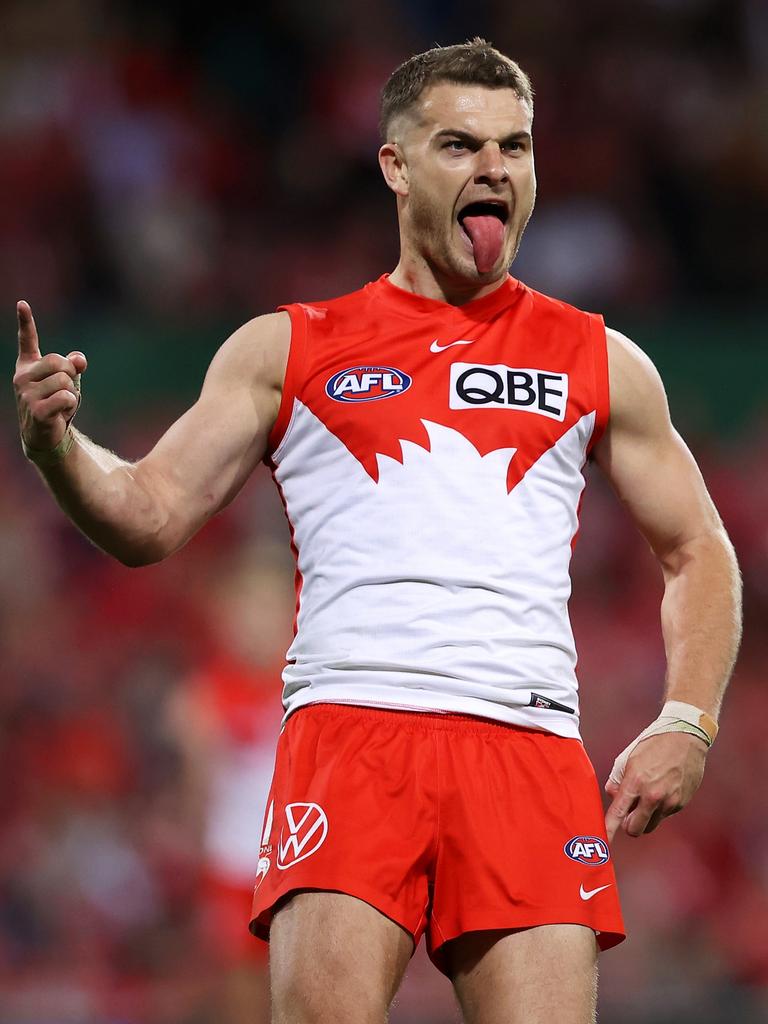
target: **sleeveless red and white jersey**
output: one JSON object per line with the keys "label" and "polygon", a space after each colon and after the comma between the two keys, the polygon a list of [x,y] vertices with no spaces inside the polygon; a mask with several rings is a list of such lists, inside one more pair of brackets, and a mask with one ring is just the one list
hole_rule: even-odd
{"label": "sleeveless red and white jersey", "polygon": [[567,609],[571,589],[569,566],[584,483],[583,466],[608,417],[608,380],[605,329],[601,318],[544,296],[510,277],[492,293],[459,307],[401,290],[384,277],[356,292],[327,302],[286,306],[293,329],[282,402],[269,442],[269,458],[291,528],[298,573],[296,630],[283,676],[286,714],[318,701],[472,714],[578,738],[576,655]]}

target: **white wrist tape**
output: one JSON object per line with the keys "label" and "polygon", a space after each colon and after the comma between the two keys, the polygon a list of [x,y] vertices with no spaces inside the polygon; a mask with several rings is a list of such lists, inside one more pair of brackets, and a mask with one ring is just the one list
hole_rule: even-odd
{"label": "white wrist tape", "polygon": [[82,374],[78,373],[74,378],[73,383],[76,390],[77,403],[74,410],[68,418],[66,428],[61,440],[54,448],[41,450],[29,447],[22,435],[21,440],[22,451],[27,459],[42,468],[47,468],[62,462],[73,446],[75,439],[72,426],[72,421],[82,402],[81,379]]}
{"label": "white wrist tape", "polygon": [[22,437],[21,442],[23,453],[27,459],[42,468],[47,468],[62,462],[73,446],[75,439],[73,428],[68,424],[63,437],[54,448],[42,450],[29,447]]}
{"label": "white wrist tape", "polygon": [[615,760],[609,779],[618,786],[622,781],[627,761],[637,744],[650,736],[663,733],[679,731],[699,736],[710,748],[718,732],[718,725],[710,715],[693,705],[678,701],[667,701],[658,718],[621,752]]}

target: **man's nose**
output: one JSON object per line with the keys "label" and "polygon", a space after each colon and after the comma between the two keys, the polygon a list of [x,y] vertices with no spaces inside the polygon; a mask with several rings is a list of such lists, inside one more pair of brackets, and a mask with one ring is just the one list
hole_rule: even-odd
{"label": "man's nose", "polygon": [[497,142],[487,141],[477,152],[474,178],[476,183],[492,184],[493,185],[505,182],[508,178],[508,173],[504,162],[502,152]]}

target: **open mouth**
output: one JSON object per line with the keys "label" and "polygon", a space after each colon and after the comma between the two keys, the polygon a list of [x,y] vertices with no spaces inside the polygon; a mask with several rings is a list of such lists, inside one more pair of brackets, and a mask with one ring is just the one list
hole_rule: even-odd
{"label": "open mouth", "polygon": [[485,201],[470,202],[460,210],[457,216],[461,235],[465,245],[472,254],[477,271],[482,274],[488,273],[497,268],[504,250],[505,226],[509,217],[508,208],[503,201]]}
{"label": "open mouth", "polygon": [[463,229],[465,217],[490,216],[498,218],[504,226],[507,223],[509,216],[506,205],[500,202],[486,201],[470,202],[458,212],[458,220]]}

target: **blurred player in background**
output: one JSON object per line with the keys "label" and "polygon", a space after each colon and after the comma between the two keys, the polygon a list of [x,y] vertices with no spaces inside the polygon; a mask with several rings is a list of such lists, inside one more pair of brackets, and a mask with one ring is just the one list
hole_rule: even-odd
{"label": "blurred player in background", "polygon": [[[647,357],[599,318],[537,293],[508,275],[535,200],[531,85],[519,66],[481,40],[416,55],[395,71],[383,91],[380,166],[397,202],[402,257],[393,273],[340,300],[291,306],[245,324],[212,360],[199,401],[134,465],[99,447],[72,427],[85,355],[41,355],[30,307],[19,302],[19,357],[15,379],[24,448],[66,513],[94,542],[129,566],[155,562],[174,552],[235,495],[260,460],[269,459],[288,514],[297,562],[297,630],[284,674],[285,717],[265,814],[253,905],[252,931],[269,939],[274,1021],[382,1021],[422,933],[434,963],[452,979],[467,1022],[594,1021],[598,953],[624,938],[609,845],[618,829],[637,837],[686,805],[699,785],[739,639],[739,579],[733,551],[692,457],[670,423],[663,386]],[[665,703],[657,720],[619,755],[606,787],[613,798],[604,819],[596,776],[580,742],[574,645],[567,614],[569,567],[588,457],[599,465],[647,539],[665,575],[662,623],[668,661]]]}
{"label": "blurred player in background", "polygon": [[[279,556],[260,545],[230,557],[208,586],[208,601],[215,645],[207,661],[179,686],[169,712],[169,723],[182,755],[188,820],[195,823],[203,873],[200,904],[196,909],[206,953],[213,972],[211,1000],[220,1024],[238,1024],[268,1017],[267,945],[254,940],[242,925],[250,907],[261,838],[261,816],[269,789],[282,710],[278,684],[290,631],[292,597]],[[260,617],[256,629],[252,621],[255,609]]]}

